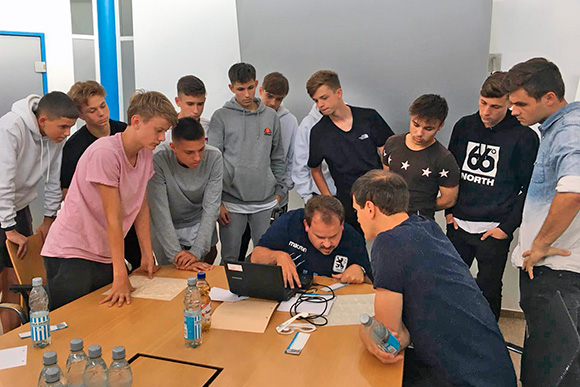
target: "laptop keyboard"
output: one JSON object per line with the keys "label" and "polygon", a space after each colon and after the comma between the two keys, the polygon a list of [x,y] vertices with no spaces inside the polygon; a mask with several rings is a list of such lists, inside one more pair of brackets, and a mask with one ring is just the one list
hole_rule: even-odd
{"label": "laptop keyboard", "polygon": [[[306,274],[300,274],[299,276],[300,282],[302,286],[298,289],[300,290],[307,291],[310,287],[312,283],[313,278],[312,275]],[[295,289],[291,289],[293,288],[286,287],[286,295],[288,295],[297,290]]]}

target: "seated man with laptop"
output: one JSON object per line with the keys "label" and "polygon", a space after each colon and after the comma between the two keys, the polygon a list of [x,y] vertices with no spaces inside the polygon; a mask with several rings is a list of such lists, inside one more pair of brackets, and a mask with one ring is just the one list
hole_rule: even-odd
{"label": "seated man with laptop", "polygon": [[302,286],[299,276],[299,272],[336,278],[345,283],[361,283],[365,280],[365,276],[371,276],[370,264],[364,239],[352,226],[344,223],[345,216],[344,209],[339,200],[331,196],[319,195],[311,198],[307,203],[305,208],[291,211],[276,220],[261,238],[251,255],[251,262],[281,266],[285,285],[291,288]]}

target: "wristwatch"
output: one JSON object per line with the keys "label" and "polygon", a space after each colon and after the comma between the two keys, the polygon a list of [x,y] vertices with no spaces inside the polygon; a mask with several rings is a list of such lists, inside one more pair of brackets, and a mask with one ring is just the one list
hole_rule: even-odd
{"label": "wristwatch", "polygon": [[363,274],[365,277],[367,273],[366,272],[366,271],[362,265],[359,265],[359,266],[363,272]]}

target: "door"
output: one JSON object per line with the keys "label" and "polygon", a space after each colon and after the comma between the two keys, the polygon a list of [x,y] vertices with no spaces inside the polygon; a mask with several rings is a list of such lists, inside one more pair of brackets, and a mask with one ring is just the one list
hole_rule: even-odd
{"label": "door", "polygon": [[[13,103],[31,94],[44,95],[47,91],[46,63],[44,45],[44,33],[35,33],[0,31],[0,52],[2,56],[0,63],[0,84],[2,88],[0,94],[0,117],[10,111]],[[37,187],[38,197],[30,205],[34,226],[37,227],[43,221],[44,185],[44,178]]]}
{"label": "door", "polygon": [[0,94],[0,117],[10,111],[11,107],[14,102],[31,94],[43,95],[47,91],[46,82],[46,65],[44,51],[44,34],[0,31],[0,53],[2,53],[2,59],[0,62],[0,84],[2,84],[2,91]]}

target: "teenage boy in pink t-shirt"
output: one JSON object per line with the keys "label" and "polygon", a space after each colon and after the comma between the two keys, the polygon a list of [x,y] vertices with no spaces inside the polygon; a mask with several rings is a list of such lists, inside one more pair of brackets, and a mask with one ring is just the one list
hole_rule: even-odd
{"label": "teenage boy in pink t-shirt", "polygon": [[108,306],[130,304],[130,294],[132,290],[124,260],[124,237],[134,222],[142,254],[140,271],[147,272],[151,279],[155,267],[151,244],[150,218],[146,195],[147,182],[153,175],[152,150],[165,139],[165,132],[177,123],[177,115],[171,103],[163,94],[156,92],[138,92],[131,98],[127,114],[130,123],[124,132],[97,140],[85,152],[79,161],[62,209],[52,227],[42,250],[47,275],[51,309],[55,309],[112,282],[111,292],[101,303],[110,302]]}

